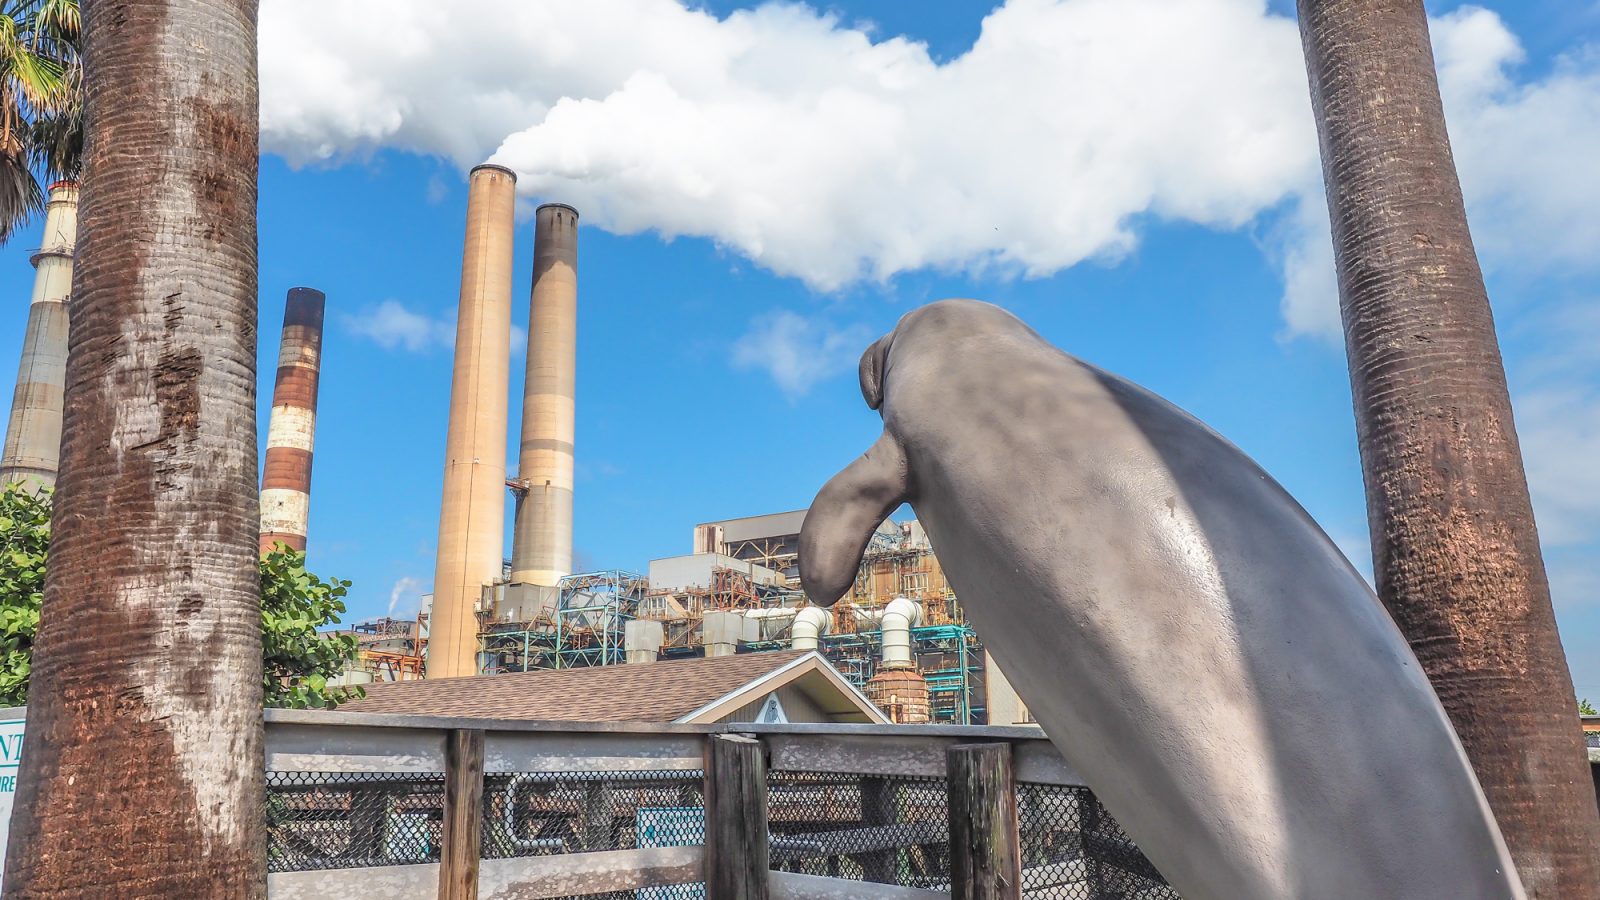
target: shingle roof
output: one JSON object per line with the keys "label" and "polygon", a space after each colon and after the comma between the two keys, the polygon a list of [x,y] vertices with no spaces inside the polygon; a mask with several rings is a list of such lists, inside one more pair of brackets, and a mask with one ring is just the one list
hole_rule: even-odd
{"label": "shingle roof", "polygon": [[340,711],[555,721],[632,721],[671,722],[795,661],[809,651],[780,651],[636,664],[412,681],[367,684],[367,697],[339,706]]}

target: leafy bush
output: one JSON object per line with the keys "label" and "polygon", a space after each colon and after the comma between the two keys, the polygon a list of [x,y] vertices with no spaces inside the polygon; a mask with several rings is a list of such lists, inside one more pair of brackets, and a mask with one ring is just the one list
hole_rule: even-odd
{"label": "leafy bush", "polygon": [[329,681],[338,677],[357,656],[358,645],[354,635],[321,633],[318,629],[337,622],[346,610],[343,600],[352,582],[336,579],[325,582],[304,568],[305,554],[280,545],[261,560],[262,589],[264,686],[266,705],[293,708],[330,708],[365,695],[363,688],[329,686]]}
{"label": "leafy bush", "polygon": [[0,706],[20,706],[25,704],[30,673],[32,648],[39,622],[50,528],[49,493],[36,495],[12,484],[0,489]]}

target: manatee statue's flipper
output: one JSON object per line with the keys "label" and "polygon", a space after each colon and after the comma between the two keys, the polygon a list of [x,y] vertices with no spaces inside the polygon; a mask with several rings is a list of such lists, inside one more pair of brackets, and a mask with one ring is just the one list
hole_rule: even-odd
{"label": "manatee statue's flipper", "polygon": [[864,551],[872,535],[885,518],[910,497],[907,460],[897,440],[886,430],[869,450],[834,477],[821,490],[810,507],[801,530],[799,552],[802,586],[810,601],[828,607],[844,595],[854,583]]}

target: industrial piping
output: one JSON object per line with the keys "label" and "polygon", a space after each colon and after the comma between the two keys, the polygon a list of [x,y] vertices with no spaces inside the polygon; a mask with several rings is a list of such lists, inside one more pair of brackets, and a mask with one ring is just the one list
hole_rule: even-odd
{"label": "industrial piping", "polygon": [[289,290],[285,309],[261,485],[260,552],[264,555],[280,544],[302,553],[306,548],[310,487],[326,295],[316,289],[297,287]]}
{"label": "industrial piping", "polygon": [[61,181],[51,186],[41,247],[31,258],[36,273],[12,405],[0,465],[0,485],[16,482],[31,482],[37,487],[54,487],[58,471],[68,334],[67,300],[70,295],[77,227],[78,187],[75,182]]}
{"label": "industrial piping", "polygon": [[817,650],[820,642],[820,637],[831,630],[832,616],[827,610],[814,606],[807,606],[797,611],[791,627],[791,645],[794,650]]}
{"label": "industrial piping", "polygon": [[430,678],[477,675],[477,605],[484,586],[497,580],[501,573],[504,509],[505,457],[508,393],[511,288],[514,230],[515,173],[503,167],[482,164],[471,171],[446,452],[433,601],[427,649],[426,676]]}
{"label": "industrial piping", "polygon": [[577,296],[577,211],[566,204],[552,203],[541,205],[535,213],[535,259],[531,292],[518,476],[512,484],[516,497],[510,582],[552,586],[571,572],[574,457]]}
{"label": "industrial piping", "polygon": [[909,667],[913,665],[913,651],[910,630],[922,622],[922,607],[916,602],[904,597],[895,597],[882,610],[881,627],[883,646],[883,662],[886,667]]}

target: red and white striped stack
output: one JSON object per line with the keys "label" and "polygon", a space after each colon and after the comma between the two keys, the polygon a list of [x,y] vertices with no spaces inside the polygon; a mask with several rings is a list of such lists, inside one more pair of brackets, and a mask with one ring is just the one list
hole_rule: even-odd
{"label": "red and white striped stack", "polygon": [[262,478],[260,551],[265,555],[279,543],[299,551],[305,551],[323,325],[325,294],[314,289],[298,287],[288,291]]}

